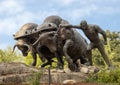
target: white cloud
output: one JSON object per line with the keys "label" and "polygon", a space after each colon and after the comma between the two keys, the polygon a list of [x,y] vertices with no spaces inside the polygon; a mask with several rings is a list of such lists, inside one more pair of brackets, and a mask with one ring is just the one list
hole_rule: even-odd
{"label": "white cloud", "polygon": [[70,5],[71,4],[75,1],[77,0],[51,0],[51,3],[58,4],[62,6],[66,5]]}
{"label": "white cloud", "polygon": [[72,3],[74,0],[60,0],[61,2],[61,4],[67,5]]}
{"label": "white cloud", "polygon": [[[0,19],[0,34],[4,34],[11,35],[11,33],[13,33],[17,31],[20,27],[22,25],[28,22],[40,21],[37,23],[40,24],[46,16],[52,15],[55,14],[53,15],[57,14],[56,15],[62,14],[70,18],[71,18],[71,20],[75,21],[83,17],[89,16],[93,16],[93,14],[99,15],[103,14],[104,15],[110,14],[109,15],[113,13],[119,12],[119,9],[115,10],[114,5],[113,7],[109,6],[102,6],[98,3],[102,3],[103,0],[102,1],[100,0],[86,0],[82,1],[78,0],[59,0],[61,1],[56,0],[52,0],[51,3],[53,2],[53,4],[57,3],[62,5],[64,7],[63,5],[67,5],[68,9],[67,7],[66,10],[64,12],[61,10],[58,11],[57,8],[49,8],[49,11],[48,9],[44,10],[40,10],[36,11],[33,12],[33,10],[27,9],[26,5],[27,1],[21,0],[3,0],[0,4],[0,15],[6,15],[4,16]],[[111,2],[115,3],[119,0],[110,0]],[[108,0],[103,1],[106,2],[108,2]],[[6,32],[3,30],[7,29]]]}
{"label": "white cloud", "polygon": [[23,11],[24,7],[23,8],[22,3],[18,2],[16,1],[18,0],[3,0],[0,4],[0,12],[3,13],[12,14],[12,15],[17,13]]}
{"label": "white cloud", "polygon": [[14,21],[13,22],[11,18],[8,19],[0,20],[0,34],[7,34],[7,35],[11,34],[11,33],[13,30],[14,28],[15,30],[16,24]]}
{"label": "white cloud", "polygon": [[18,13],[19,15],[19,13],[24,11],[24,8],[20,2],[17,2],[17,0],[3,0],[0,4],[0,15],[4,17],[1,17],[0,22],[0,34],[4,34],[8,35],[12,33],[15,29],[16,26],[17,28],[17,23],[18,25],[16,17]]}
{"label": "white cloud", "polygon": [[[75,23],[78,22],[79,24],[80,19],[86,17],[101,16],[112,15],[118,13],[120,13],[119,9],[120,7],[119,5],[115,5],[120,2],[120,0],[52,0],[48,1],[47,6],[46,3],[44,0],[36,0],[36,3],[34,0],[30,0],[30,4],[28,1],[29,0],[0,0],[0,36],[3,35],[11,36],[14,33],[19,30],[20,27],[24,24],[28,22],[34,22],[38,24],[42,24],[41,23],[47,16],[52,15],[59,15],[69,21],[70,20]],[[3,44],[2,44],[2,45],[6,46]],[[32,6],[33,4],[33,8]]]}
{"label": "white cloud", "polygon": [[[109,15],[113,14],[120,13],[119,9],[120,7],[119,2],[120,4],[120,0],[84,0],[84,1],[80,3],[84,8],[88,7],[88,11],[89,9],[95,9],[91,11],[93,12],[89,14],[91,14],[92,17],[92,13],[95,13],[97,15],[102,15],[100,14],[105,15]],[[92,8],[91,7],[92,5]]]}
{"label": "white cloud", "polygon": [[31,21],[31,18],[29,18],[33,15],[29,13],[23,13],[23,15],[21,14],[19,14],[15,16],[7,17],[3,19],[0,20],[0,34],[11,35],[12,34],[20,28],[19,26],[20,26],[24,23]]}
{"label": "white cloud", "polygon": [[116,6],[116,4],[120,2],[119,0],[84,0],[80,2],[80,0],[76,0],[70,5],[71,6],[67,8],[64,12],[65,13],[61,13],[68,16],[66,17],[68,17],[74,22],[81,18],[90,17],[97,16],[101,16],[114,15],[120,13],[119,9],[120,7],[120,6]]}
{"label": "white cloud", "polygon": [[100,14],[105,15],[111,15],[115,14],[120,13],[119,8],[116,8],[108,6],[109,7],[104,6],[102,7],[97,7],[97,11],[96,9],[97,13],[96,14],[102,15]]}
{"label": "white cloud", "polygon": [[91,15],[91,13],[97,10],[97,7],[94,5],[89,6],[91,5],[83,7],[79,8],[81,7],[71,10],[70,9],[67,15],[74,21],[75,21],[81,18],[86,17]]}
{"label": "white cloud", "polygon": [[[5,16],[0,19],[0,34],[10,35],[14,33],[19,30],[20,27],[26,23],[31,22],[39,21],[42,22],[45,17],[53,14],[57,14],[57,12],[53,9],[45,11],[47,10],[45,10],[41,11],[43,10],[38,10],[36,13],[36,11],[34,12],[30,10],[28,10],[26,9],[26,5],[24,3],[25,3],[27,2],[22,3],[24,2],[21,2],[20,4],[19,0],[3,0],[0,4],[1,8],[0,6],[0,14],[3,14],[3,16],[5,12]],[[40,24],[39,22],[38,24]]]}

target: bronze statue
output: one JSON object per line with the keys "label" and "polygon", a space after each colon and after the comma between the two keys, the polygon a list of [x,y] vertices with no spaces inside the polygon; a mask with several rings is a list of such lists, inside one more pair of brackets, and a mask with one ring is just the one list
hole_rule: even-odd
{"label": "bronze statue", "polygon": [[[87,21],[83,20],[84,21],[81,21],[80,25],[67,25],[69,24],[65,25],[59,25],[62,27],[73,28],[77,28],[82,30],[90,41],[90,43],[87,48],[87,50],[90,50],[94,48],[98,48],[98,49],[103,57],[106,63],[110,68],[112,65],[106,53],[105,53],[104,44],[106,44],[107,44],[107,40],[106,33],[97,25],[95,25],[87,24]],[[102,34],[102,35],[104,39],[104,43],[103,45],[103,43],[100,39],[98,34],[100,34],[98,33]]]}
{"label": "bronze statue", "polygon": [[[38,25],[35,23],[27,23],[25,24],[21,27],[19,31],[16,32],[13,36],[16,41],[17,41],[13,48],[13,53],[16,47],[21,51],[23,56],[27,56],[29,51],[30,53],[31,51],[32,58],[33,56],[33,61],[31,65],[34,66],[36,65],[37,61],[37,53],[38,53],[36,49],[34,48],[33,48],[32,44],[37,40],[33,37],[37,37],[36,38],[40,35],[36,33],[36,35],[31,35],[32,30],[36,29]],[[39,55],[39,56],[43,63],[44,59],[45,58],[41,58],[43,57]]]}
{"label": "bronze statue", "polygon": [[[58,30],[57,29],[61,23],[62,22],[62,18],[58,16],[54,15],[46,17],[42,24],[40,25],[38,25],[34,23],[27,23],[21,27],[19,31],[14,35],[14,39],[17,40],[17,41],[13,48],[13,53],[16,47],[22,52],[23,56],[27,56],[29,51],[30,52],[31,52],[33,59],[32,66],[35,66],[37,61],[35,60],[37,60],[37,56],[36,55],[38,54],[42,61],[45,62],[45,58],[48,62],[45,63],[41,65],[41,67],[45,67],[45,66],[50,64],[51,65],[53,61],[52,58],[55,57],[58,59],[58,63],[57,67],[61,69],[63,69],[64,63],[62,59],[63,56],[62,56],[60,52],[56,51],[55,48],[56,44],[55,44],[53,39],[51,39],[55,36],[51,36],[55,34],[54,32]],[[52,53],[51,51],[52,49]],[[51,42],[52,41],[54,42]],[[49,42],[51,43],[48,43]]]}
{"label": "bronze statue", "polygon": [[[76,31],[76,29],[70,28],[71,29],[66,29],[66,27],[59,27],[58,31],[57,29],[57,34],[54,36],[57,38],[55,38],[57,42],[56,42],[58,49],[62,49],[63,53],[63,54],[65,58],[68,63],[68,68],[72,71],[79,71],[79,67],[79,63],[84,64],[88,62],[86,61],[89,60],[91,64],[92,61],[89,59],[91,59],[90,56],[91,58],[90,54],[88,58],[87,55],[88,57],[87,53],[88,55],[87,46],[88,44],[85,39],[81,36],[79,32]],[[69,22],[65,20],[63,20],[61,24],[69,24]],[[78,64],[78,60],[80,60],[80,61]]]}

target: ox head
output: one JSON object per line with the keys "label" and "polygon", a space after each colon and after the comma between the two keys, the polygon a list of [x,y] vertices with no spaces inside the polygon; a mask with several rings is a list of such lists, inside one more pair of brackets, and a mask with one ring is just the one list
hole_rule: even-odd
{"label": "ox head", "polygon": [[[54,38],[55,32],[56,31],[50,31],[52,32],[47,32],[40,34],[40,36],[38,40],[36,41],[40,43],[40,47],[41,46],[47,47],[50,51],[51,52],[55,52],[56,50],[56,43]],[[36,42],[35,41],[35,43],[36,43]],[[35,44],[34,43],[34,45],[35,45]]]}
{"label": "ox head", "polygon": [[56,30],[58,29],[56,28],[58,28],[56,24],[52,23],[44,23],[42,24],[37,27],[37,31],[45,32],[48,31],[46,32],[53,30],[51,31]]}
{"label": "ox head", "polygon": [[72,39],[73,35],[74,37],[73,29],[64,27],[59,27],[58,31],[56,32],[59,37],[59,39],[60,37],[62,41],[63,39],[63,41],[68,39]]}
{"label": "ox head", "polygon": [[23,56],[27,56],[29,51],[30,51],[30,46],[21,39],[19,39],[16,43],[13,48],[13,53],[16,47],[21,51]]}
{"label": "ox head", "polygon": [[36,29],[38,25],[34,23],[27,23],[25,24],[21,27],[19,31],[18,31],[14,34],[13,35],[14,39],[17,40],[20,38],[23,38],[27,36],[31,35],[31,34],[35,29],[36,31]]}
{"label": "ox head", "polygon": [[33,35],[31,35],[34,30],[36,30],[36,29],[38,25],[34,23],[27,23],[25,24],[21,27],[19,31],[16,32],[13,36],[16,41],[17,39],[17,41],[13,48],[13,53],[16,47],[22,52],[23,56],[27,56],[29,51],[30,51],[30,45],[27,44],[33,42],[33,39],[31,40],[27,38]]}
{"label": "ox head", "polygon": [[63,40],[65,40],[71,38],[71,34],[73,37],[73,34],[72,29],[68,26],[70,25],[69,22],[63,19],[61,22],[61,24],[60,24],[58,29],[57,30],[56,35],[60,35],[58,36]]}

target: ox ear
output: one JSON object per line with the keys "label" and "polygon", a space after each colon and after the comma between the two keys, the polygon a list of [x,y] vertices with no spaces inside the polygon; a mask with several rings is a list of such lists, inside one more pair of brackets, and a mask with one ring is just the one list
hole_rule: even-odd
{"label": "ox ear", "polygon": [[52,37],[56,34],[53,32],[54,33],[50,33],[49,36]]}
{"label": "ox ear", "polygon": [[13,37],[15,37],[15,34],[13,34]]}

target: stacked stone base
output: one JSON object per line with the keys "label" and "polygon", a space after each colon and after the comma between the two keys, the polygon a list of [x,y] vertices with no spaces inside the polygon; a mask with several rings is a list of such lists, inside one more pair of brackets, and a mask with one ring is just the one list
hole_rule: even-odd
{"label": "stacked stone base", "polygon": [[[34,67],[28,66],[22,63],[0,63],[0,84],[30,84],[39,82],[40,83],[50,83],[48,82],[55,83],[62,83],[66,80],[74,80],[75,82],[79,82],[85,80],[87,78],[88,78],[90,70],[85,67],[81,68],[81,72],[75,72],[65,71],[67,70],[62,71],[54,69],[51,69],[50,72],[51,76],[50,74],[49,76],[48,69],[44,69],[40,68],[40,69]],[[94,70],[90,71],[92,72],[96,71]]]}

